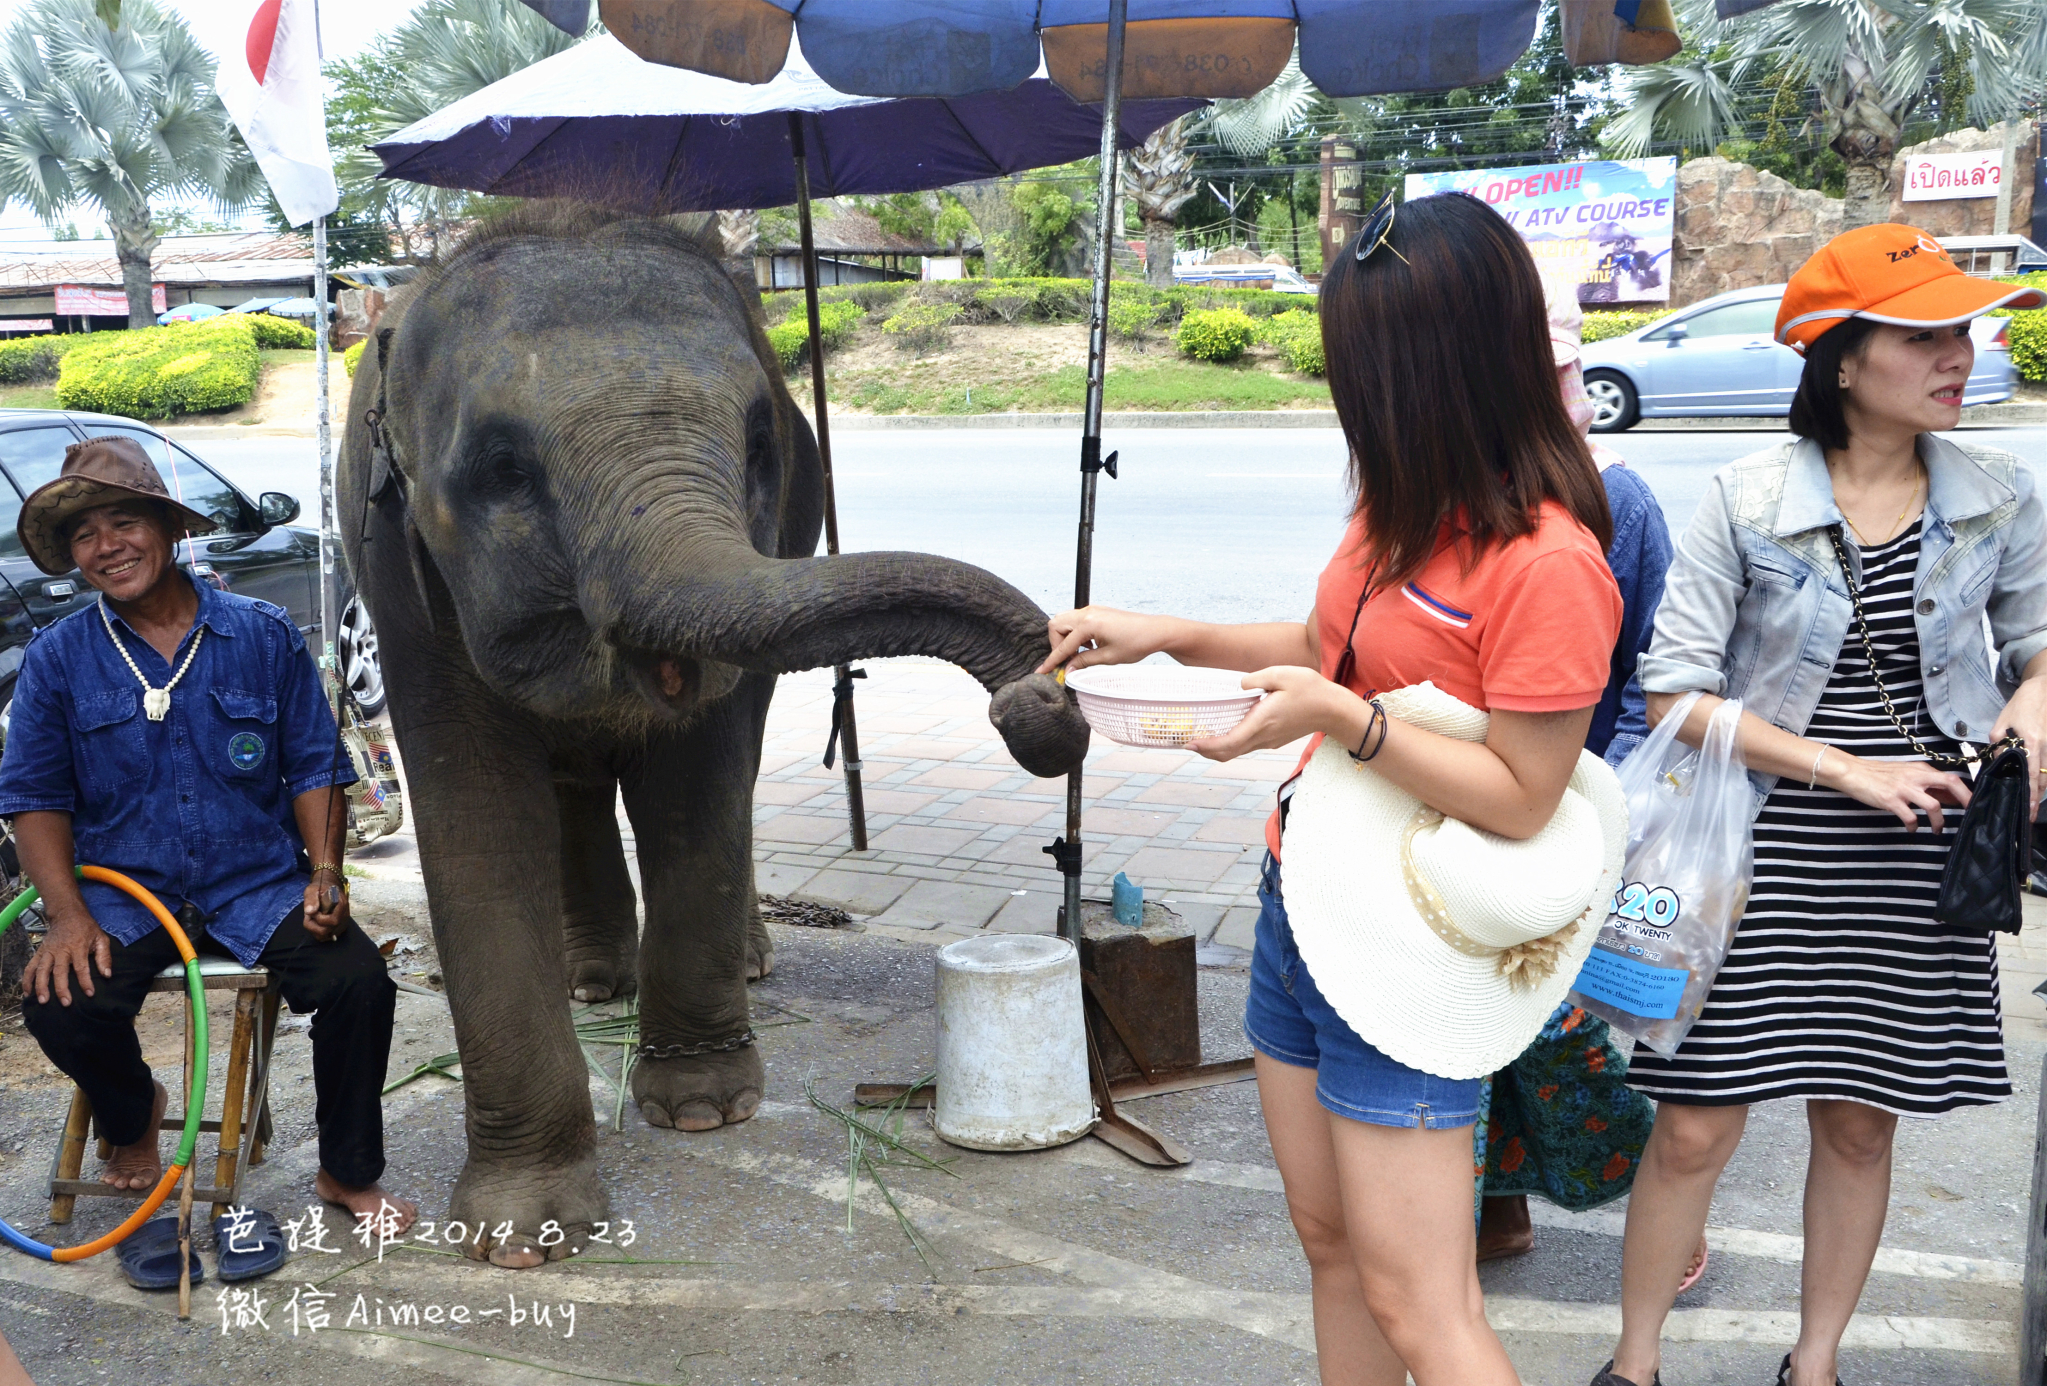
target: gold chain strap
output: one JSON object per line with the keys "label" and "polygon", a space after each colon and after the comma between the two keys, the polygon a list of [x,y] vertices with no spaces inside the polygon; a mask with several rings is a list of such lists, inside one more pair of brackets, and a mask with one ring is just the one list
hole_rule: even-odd
{"label": "gold chain strap", "polygon": [[2005,738],[1969,754],[1955,755],[1937,751],[1920,741],[1907,727],[1897,711],[1881,676],[1869,626],[1839,526],[1832,526],[1827,530],[1841,566],[1871,676],[1885,711],[1894,726],[1916,751],[1933,764],[1956,769],[1988,760],[2007,747],[2021,744],[2015,733],[2008,732]]}

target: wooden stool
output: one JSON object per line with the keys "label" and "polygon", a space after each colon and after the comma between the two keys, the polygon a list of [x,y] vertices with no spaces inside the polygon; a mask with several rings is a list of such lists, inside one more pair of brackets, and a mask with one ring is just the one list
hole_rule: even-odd
{"label": "wooden stool", "polygon": [[[233,959],[202,957],[199,964],[204,990],[232,990],[236,993],[221,1117],[201,1122],[200,1131],[218,1134],[214,1184],[191,1188],[191,1171],[184,1176],[191,1200],[212,1202],[212,1216],[219,1217],[237,1198],[243,1170],[262,1163],[272,1130],[268,1098],[268,1077],[282,991],[264,968],[243,968]],[[51,1223],[69,1222],[77,1196],[110,1197],[139,1202],[148,1191],[117,1188],[80,1176],[93,1113],[84,1091],[75,1089],[49,1183]],[[152,981],[150,992],[187,993],[183,963],[167,967]],[[185,1091],[190,1091],[194,1034],[188,1012],[185,1029]],[[182,1100],[166,1108],[165,1129],[182,1130],[185,1104]],[[103,1161],[112,1151],[103,1137],[97,1151]]]}

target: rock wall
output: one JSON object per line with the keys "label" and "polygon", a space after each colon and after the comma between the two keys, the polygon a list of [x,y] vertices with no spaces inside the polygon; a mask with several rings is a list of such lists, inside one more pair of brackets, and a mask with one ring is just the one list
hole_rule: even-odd
{"label": "rock wall", "polygon": [[[1990,130],[1965,129],[1899,150],[1891,166],[1891,201],[1888,220],[1922,228],[1936,237],[1995,234],[1996,197],[1906,202],[1903,198],[1906,159],[1909,155],[2003,149],[2003,127]],[[2010,234],[2028,235],[2034,204],[2034,171],[2039,153],[2039,126],[2029,121],[2021,125],[2011,191]]]}
{"label": "rock wall", "polygon": [[1784,282],[1811,254],[1842,229],[1842,201],[1795,186],[1770,173],[1716,156],[1683,163],[1678,172],[1670,308],[1683,307],[1729,290]]}

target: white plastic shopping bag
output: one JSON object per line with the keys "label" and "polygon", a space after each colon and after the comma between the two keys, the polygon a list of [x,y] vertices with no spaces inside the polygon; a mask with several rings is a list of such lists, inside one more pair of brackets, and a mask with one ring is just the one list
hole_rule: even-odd
{"label": "white plastic shopping bag", "polygon": [[1736,737],[1742,704],[1731,699],[1714,711],[1702,750],[1692,751],[1675,738],[1699,696],[1696,692],[1681,700],[1617,771],[1629,807],[1629,846],[1621,885],[1593,949],[1575,983],[1570,1000],[1665,1056],[1674,1054],[1701,1011],[1746,905],[1752,871],[1751,788]]}

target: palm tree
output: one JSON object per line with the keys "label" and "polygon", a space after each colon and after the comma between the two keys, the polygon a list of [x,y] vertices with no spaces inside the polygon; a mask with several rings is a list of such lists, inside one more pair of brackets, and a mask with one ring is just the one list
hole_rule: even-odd
{"label": "palm tree", "polygon": [[1745,78],[1768,65],[1787,67],[1809,86],[1817,102],[1819,129],[1846,164],[1845,226],[1854,227],[1881,221],[1887,216],[1890,166],[1905,125],[1936,78],[1959,69],[1968,118],[1983,127],[2020,114],[2047,89],[2047,0],[1785,0],[1732,21],[1718,21],[1712,0],[1678,0],[1688,49],[1667,63],[1639,69],[1626,80],[1632,108],[1606,128],[1602,143],[1622,157],[1638,156],[1659,138],[1696,149],[1714,148],[1735,123],[1736,87]]}
{"label": "palm tree", "polygon": [[159,240],[152,230],[153,201],[207,197],[228,209],[246,205],[261,192],[261,175],[213,91],[214,62],[195,42],[183,20],[147,0],[128,0],[113,29],[95,11],[93,0],[32,0],[0,39],[0,205],[18,200],[50,226],[80,203],[99,208],[113,233],[133,328],[152,325],[152,257]]}
{"label": "palm tree", "polygon": [[1202,113],[1182,117],[1153,133],[1142,146],[1125,157],[1122,179],[1123,193],[1140,216],[1146,238],[1146,281],[1154,287],[1169,288],[1173,285],[1172,265],[1178,212],[1200,191],[1189,141],[1194,134],[1206,132],[1239,156],[1256,158],[1295,130],[1319,97],[1314,87],[1300,71],[1298,49],[1278,79],[1250,97],[1215,101]]}
{"label": "palm tree", "polygon": [[454,223],[470,211],[474,194],[407,182],[379,180],[381,161],[366,148],[420,119],[499,80],[581,42],[532,9],[500,0],[427,0],[406,21],[354,59],[328,65],[327,74],[336,84],[338,98],[329,104],[329,130],[345,211],[376,216],[395,230],[405,259],[433,259]]}

